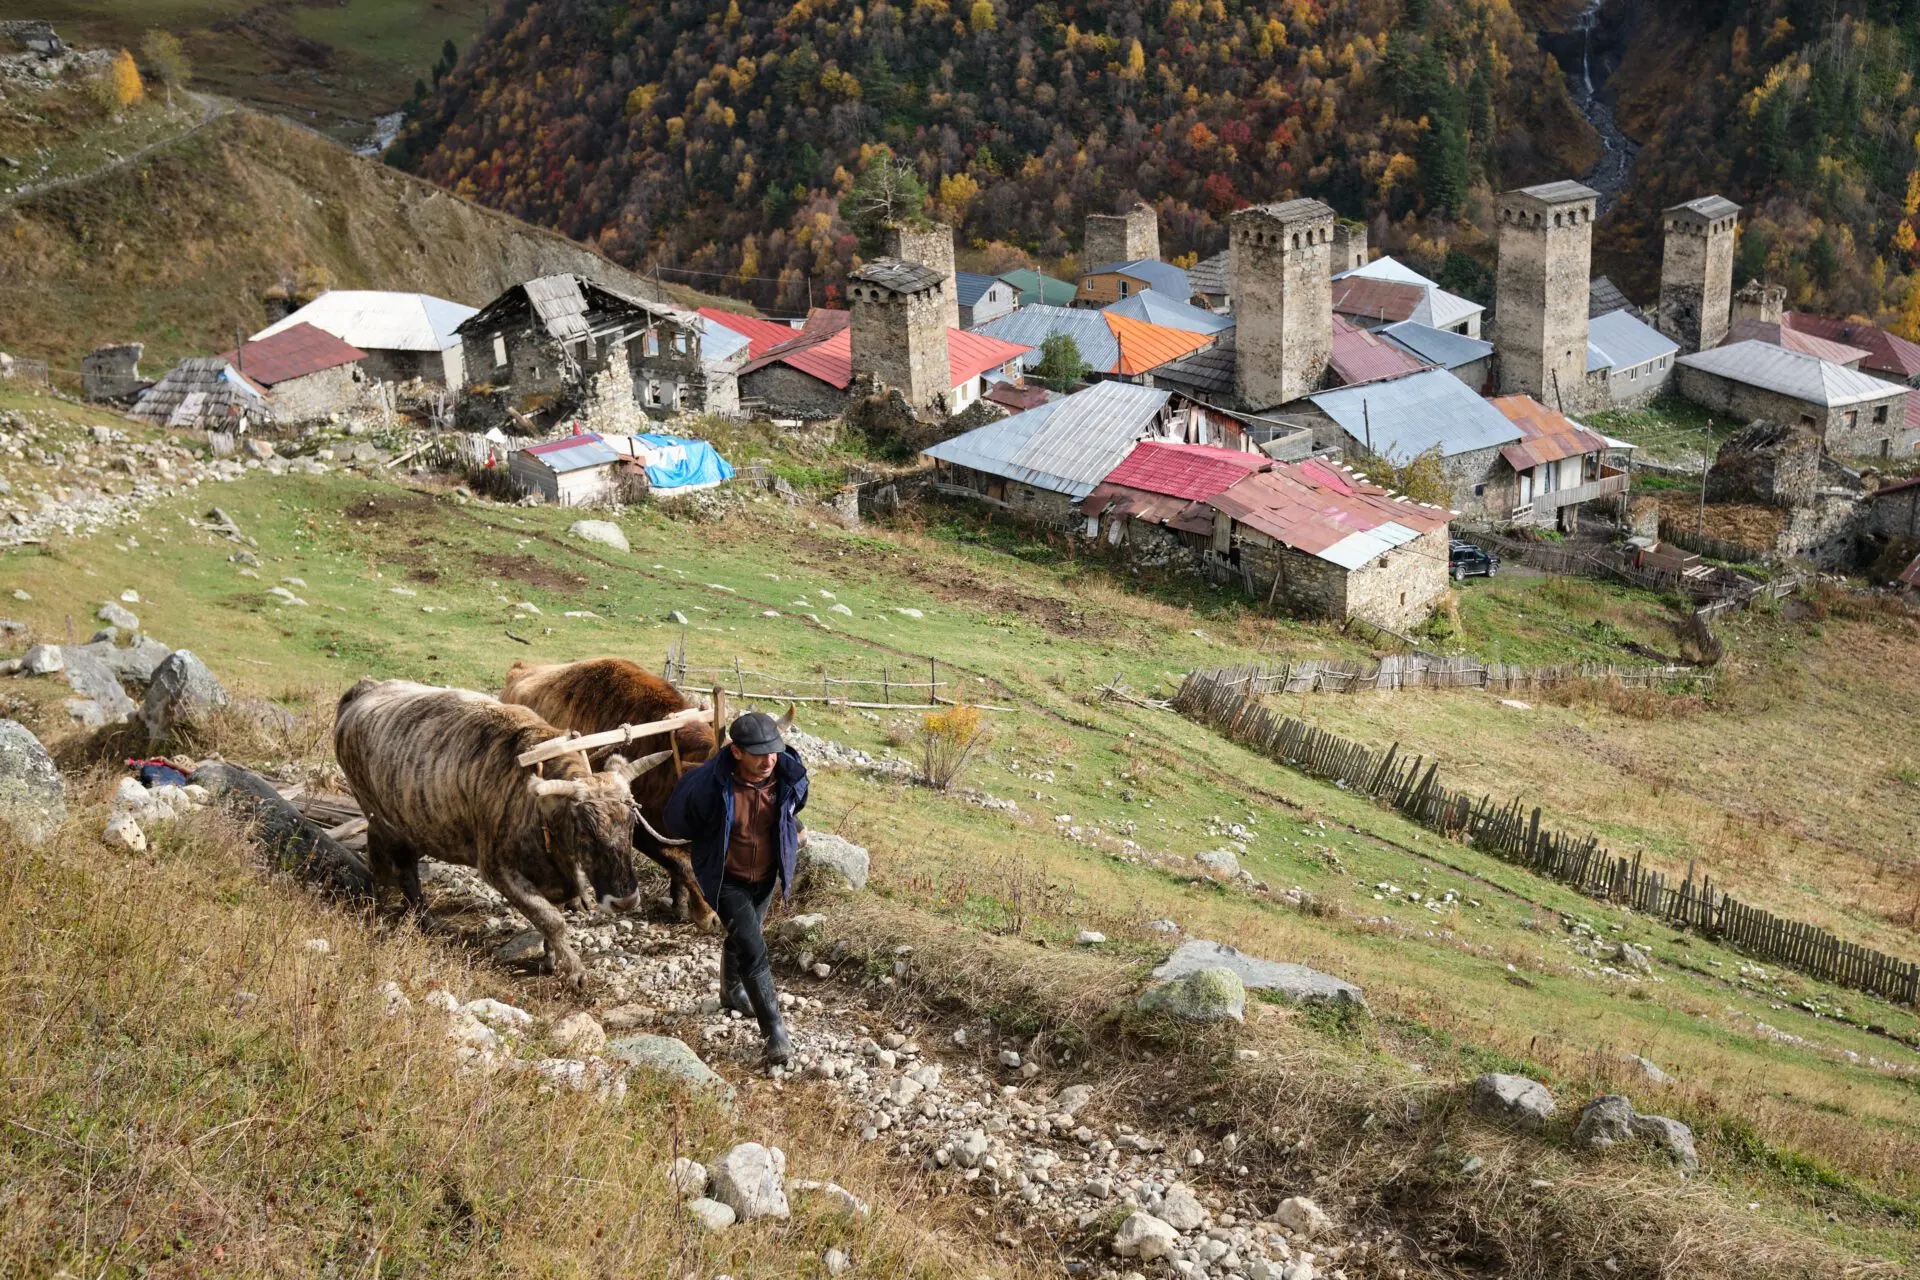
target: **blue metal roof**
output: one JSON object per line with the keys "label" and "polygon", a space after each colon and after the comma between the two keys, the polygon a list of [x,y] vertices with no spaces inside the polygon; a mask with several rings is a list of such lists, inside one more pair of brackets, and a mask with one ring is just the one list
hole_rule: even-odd
{"label": "blue metal roof", "polygon": [[956,285],[958,301],[961,306],[975,306],[993,285],[1000,282],[999,277],[981,273],[957,271],[954,277]]}
{"label": "blue metal roof", "polygon": [[1377,331],[1380,336],[1413,355],[1445,369],[1455,369],[1490,356],[1494,349],[1490,342],[1409,320],[1389,325]]}
{"label": "blue metal roof", "polygon": [[1399,465],[1408,462],[1436,445],[1444,458],[1521,440],[1520,431],[1493,406],[1444,369],[1432,369],[1399,378],[1310,395],[1309,400],[1335,420],[1350,438],[1365,445],[1371,439],[1371,451]]}
{"label": "blue metal roof", "polygon": [[1618,370],[1628,369],[1678,352],[1679,345],[1626,310],[1618,310],[1594,317],[1589,322],[1589,345],[1603,354],[1609,367]]}
{"label": "blue metal roof", "polygon": [[1059,400],[1014,415],[923,450],[925,456],[1042,489],[1066,494],[1078,502],[1114,469],[1138,441],[1153,435],[1171,392],[1107,380]]}
{"label": "blue metal roof", "polygon": [[1073,338],[1082,358],[1096,372],[1111,372],[1118,363],[1120,353],[1118,342],[1101,312],[1090,309],[1033,305],[1022,307],[977,327],[972,332],[1029,347],[1029,351],[1020,357],[1023,368],[1031,369],[1041,361],[1041,344],[1055,332],[1065,333]]}
{"label": "blue metal roof", "polygon": [[1114,314],[1188,332],[1212,335],[1234,327],[1234,320],[1174,298],[1155,289],[1132,295],[1101,309]]}
{"label": "blue metal roof", "polygon": [[1158,260],[1142,259],[1100,265],[1085,273],[1089,275],[1120,273],[1142,281],[1155,291],[1167,294],[1180,301],[1185,301],[1191,296],[1192,291],[1186,270]]}

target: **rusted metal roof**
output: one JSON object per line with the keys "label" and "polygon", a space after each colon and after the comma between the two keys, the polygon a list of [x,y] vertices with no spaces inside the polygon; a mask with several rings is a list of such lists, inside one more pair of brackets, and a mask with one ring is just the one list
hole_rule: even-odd
{"label": "rusted metal roof", "polygon": [[1869,354],[1861,362],[1861,368],[1896,377],[1904,382],[1920,375],[1920,345],[1873,325],[1840,320],[1798,312],[1786,312],[1782,322],[1787,328],[1867,350]]}
{"label": "rusted metal roof", "polygon": [[1270,469],[1252,473],[1207,502],[1232,519],[1294,549],[1352,570],[1364,565],[1426,533],[1445,527],[1452,514],[1444,509],[1390,496],[1386,490],[1347,468],[1316,460],[1277,464]]}
{"label": "rusted metal roof", "polygon": [[1809,333],[1804,333],[1777,323],[1771,323],[1748,317],[1733,323],[1719,345],[1723,346],[1744,341],[1758,341],[1845,365],[1860,363],[1872,353],[1866,349],[1834,341]]}
{"label": "rusted metal roof", "polygon": [[1586,454],[1603,452],[1609,447],[1605,438],[1526,395],[1510,395],[1493,399],[1490,403],[1522,433],[1522,441],[1501,449],[1501,455],[1515,471],[1525,471],[1541,464]]}
{"label": "rusted metal roof", "polygon": [[1397,345],[1383,341],[1374,334],[1336,314],[1333,318],[1333,334],[1331,342],[1331,367],[1344,385],[1352,385],[1413,372],[1430,366]]}
{"label": "rusted metal roof", "polygon": [[1049,401],[1049,393],[1046,388],[1037,385],[1019,386],[1005,382],[994,382],[986,391],[983,398],[1017,412],[1036,407]]}
{"label": "rusted metal roof", "polygon": [[1170,441],[1146,441],[1136,445],[1102,483],[1192,500],[1208,498],[1232,485],[1247,474],[1272,464],[1264,454]]}
{"label": "rusted metal roof", "polygon": [[1400,281],[1385,280],[1359,275],[1349,275],[1332,282],[1332,308],[1335,313],[1359,318],[1381,324],[1406,320],[1412,317],[1426,299],[1426,291],[1417,285]]}
{"label": "rusted metal roof", "polygon": [[236,351],[225,352],[218,359],[232,365],[254,383],[269,388],[284,382],[364,359],[367,353],[312,325],[303,322],[259,340],[246,343]]}

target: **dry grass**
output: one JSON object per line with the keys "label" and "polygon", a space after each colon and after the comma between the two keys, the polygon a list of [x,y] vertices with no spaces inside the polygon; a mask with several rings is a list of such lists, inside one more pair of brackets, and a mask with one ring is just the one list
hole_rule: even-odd
{"label": "dry grass", "polygon": [[[9,1203],[0,1220],[0,1275],[496,1275],[815,1275],[826,1244],[848,1248],[863,1274],[947,1276],[981,1271],[975,1243],[898,1215],[903,1181],[874,1152],[830,1133],[825,1112],[803,1089],[772,1105],[754,1098],[735,1116],[639,1075],[624,1106],[610,1108],[583,1095],[547,1096],[524,1074],[464,1075],[454,1071],[434,1013],[387,1018],[377,986],[392,977],[417,999],[438,985],[467,997],[491,993],[543,1012],[559,1012],[422,935],[331,912],[294,887],[267,882],[250,864],[244,832],[212,812],[160,829],[146,856],[108,855],[89,835],[103,814],[90,808],[44,850],[9,848],[0,865],[0,1067],[6,1080],[0,1174]],[[796,1203],[791,1223],[747,1225],[715,1238],[688,1224],[660,1174],[674,1154],[705,1156],[746,1138],[784,1146],[791,1176],[833,1177],[880,1206],[871,1222],[847,1222]],[[313,936],[331,940],[329,956],[304,949]]]}

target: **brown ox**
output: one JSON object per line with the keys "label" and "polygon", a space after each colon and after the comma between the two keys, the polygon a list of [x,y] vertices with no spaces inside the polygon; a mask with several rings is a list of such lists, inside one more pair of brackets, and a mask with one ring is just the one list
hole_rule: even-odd
{"label": "brown ox", "polygon": [[473,867],[541,931],[556,974],[575,986],[584,983],[585,969],[567,942],[564,916],[553,906],[579,897],[585,905],[631,909],[640,896],[631,845],[635,811],[630,791],[638,767],[613,756],[604,772],[593,773],[578,752],[528,767],[517,764],[518,756],[562,734],[526,707],[510,706],[482,693],[394,681],[361,680],[340,698],[334,736],[336,757],[368,822],[368,862],[378,884],[398,884],[412,909],[424,913],[417,864],[421,856]]}
{"label": "brown ox", "polygon": [[[614,656],[553,665],[515,664],[509,672],[501,700],[530,708],[555,727],[586,734],[657,721],[693,705],[668,681],[627,660]],[[637,758],[667,751],[678,755],[668,766],[652,769],[634,779],[632,793],[644,820],[634,831],[634,845],[669,875],[675,919],[707,926],[716,918],[699,890],[683,845],[665,843],[661,836],[676,837],[681,833],[665,831],[665,806],[682,775],[711,758],[717,748],[713,725],[700,722],[635,741],[624,748]]]}

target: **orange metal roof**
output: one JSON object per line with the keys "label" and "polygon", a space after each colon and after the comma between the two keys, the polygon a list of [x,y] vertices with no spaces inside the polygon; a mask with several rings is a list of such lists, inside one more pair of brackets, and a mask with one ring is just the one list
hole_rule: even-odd
{"label": "orange metal roof", "polygon": [[1119,344],[1120,354],[1113,372],[1129,375],[1144,374],[1161,365],[1211,345],[1217,335],[1193,333],[1113,314],[1108,311],[1101,313]]}
{"label": "orange metal roof", "polygon": [[1525,395],[1511,395],[1493,399],[1490,403],[1522,433],[1522,441],[1502,449],[1502,456],[1517,471],[1528,470],[1538,465],[1588,453],[1603,452],[1608,448],[1606,439]]}

